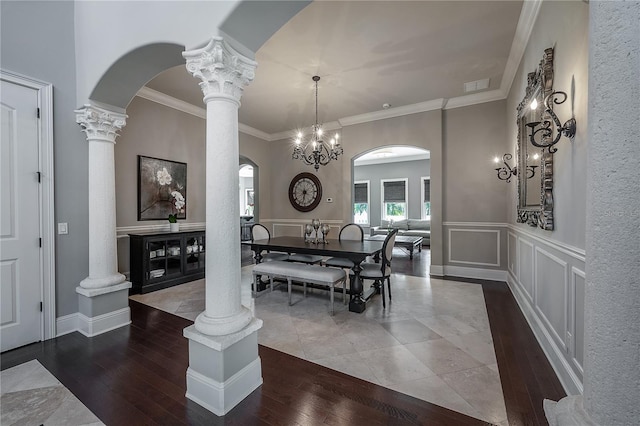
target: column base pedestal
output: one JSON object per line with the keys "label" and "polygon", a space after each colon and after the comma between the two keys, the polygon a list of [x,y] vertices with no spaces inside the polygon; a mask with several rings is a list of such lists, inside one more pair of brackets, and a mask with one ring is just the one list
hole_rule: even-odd
{"label": "column base pedestal", "polygon": [[225,415],[262,384],[261,363],[258,353],[257,331],[262,327],[262,320],[254,318],[245,328],[236,333],[223,336],[208,336],[197,331],[194,325],[185,328],[183,334],[189,341],[189,367],[186,374],[187,384],[186,397],[219,416]]}
{"label": "column base pedestal", "polygon": [[543,402],[544,412],[550,426],[596,426],[596,423],[592,421],[588,414],[583,407],[583,398],[580,394],[579,396],[568,396],[557,402],[546,399]]}
{"label": "column base pedestal", "polygon": [[128,296],[129,290],[132,286],[131,282],[126,281],[111,286],[92,289],[88,289],[80,286],[75,289],[78,294],[79,307],[78,320],[78,328],[81,333],[88,337],[92,337],[127,325],[131,323],[130,309],[128,303]]}

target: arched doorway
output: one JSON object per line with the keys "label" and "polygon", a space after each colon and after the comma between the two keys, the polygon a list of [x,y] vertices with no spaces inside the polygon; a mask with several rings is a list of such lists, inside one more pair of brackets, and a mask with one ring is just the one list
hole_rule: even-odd
{"label": "arched doorway", "polygon": [[259,172],[257,164],[244,156],[240,156],[239,173],[239,188],[241,235],[241,240],[244,241],[251,239],[250,230],[251,225],[259,221]]}
{"label": "arched doorway", "polygon": [[422,148],[410,146],[386,146],[358,154],[353,159],[352,187],[353,221],[363,226],[370,227],[380,226],[382,221],[412,219],[430,220],[431,203],[430,194],[431,166],[430,151]]}

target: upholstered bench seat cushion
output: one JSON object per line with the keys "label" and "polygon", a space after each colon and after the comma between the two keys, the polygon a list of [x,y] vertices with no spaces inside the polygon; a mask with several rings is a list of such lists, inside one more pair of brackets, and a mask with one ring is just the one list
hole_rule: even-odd
{"label": "upholstered bench seat cushion", "polygon": [[282,277],[290,277],[290,278],[311,283],[324,284],[330,285],[344,279],[345,275],[344,269],[325,267],[318,265],[297,264],[289,262],[279,261],[273,261],[264,263],[256,264],[253,269],[253,275],[264,275]]}

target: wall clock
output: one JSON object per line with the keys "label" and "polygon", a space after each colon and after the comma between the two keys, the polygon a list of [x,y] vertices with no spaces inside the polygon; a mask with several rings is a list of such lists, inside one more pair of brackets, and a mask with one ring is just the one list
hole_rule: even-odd
{"label": "wall clock", "polygon": [[309,212],[316,208],[319,204],[322,198],[322,187],[319,179],[314,174],[306,172],[304,172],[295,176],[292,180],[289,187],[289,199],[292,206],[299,211],[304,212]]}

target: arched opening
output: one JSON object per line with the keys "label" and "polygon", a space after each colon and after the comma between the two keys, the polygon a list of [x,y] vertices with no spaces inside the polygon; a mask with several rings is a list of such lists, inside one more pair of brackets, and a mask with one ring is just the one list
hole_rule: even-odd
{"label": "arched opening", "polygon": [[431,168],[430,151],[422,148],[410,146],[388,146],[360,153],[353,160],[353,169],[352,182],[353,186],[352,199],[354,208],[353,215],[354,222],[366,226],[379,226],[381,221],[413,219],[423,219],[430,220],[431,203],[430,198],[430,184]]}
{"label": "arched opening", "polygon": [[251,239],[250,226],[259,221],[259,172],[257,164],[244,156],[240,156],[239,167],[239,191],[241,234],[241,240],[244,241]]}
{"label": "arched opening", "polygon": [[[371,236],[386,234],[390,228],[398,228],[398,236],[421,238],[422,247],[429,248],[431,243],[431,158],[429,150],[413,146],[394,145],[381,147],[360,153],[352,159],[352,221],[364,227]],[[424,265],[427,269],[430,256],[425,255]]]}

